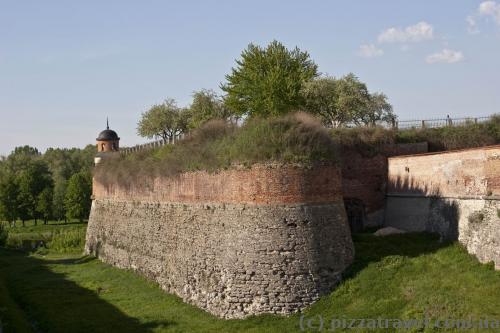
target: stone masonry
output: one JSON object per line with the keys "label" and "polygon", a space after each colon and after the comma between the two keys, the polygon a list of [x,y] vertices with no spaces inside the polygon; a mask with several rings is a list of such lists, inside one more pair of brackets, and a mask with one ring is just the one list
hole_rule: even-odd
{"label": "stone masonry", "polygon": [[493,261],[497,269],[500,269],[500,146],[486,147],[439,153],[395,157],[389,159],[389,184],[387,197],[385,223],[386,225],[410,231],[426,231],[439,233],[444,239],[458,240],[466,247],[469,253],[476,255],[481,262]]}
{"label": "stone masonry", "polygon": [[184,300],[223,318],[241,318],[252,314],[271,313],[286,314],[301,310],[332,290],[341,281],[341,273],[353,262],[354,250],[342,200],[339,170],[335,166],[319,165],[311,168],[289,165],[258,165],[249,169],[238,168],[211,174],[204,172],[187,173],[171,178],[154,179],[125,188],[94,183],[94,194],[86,241],[86,252],[97,256],[102,260],[118,267],[132,269],[159,283],[162,288],[178,295]]}

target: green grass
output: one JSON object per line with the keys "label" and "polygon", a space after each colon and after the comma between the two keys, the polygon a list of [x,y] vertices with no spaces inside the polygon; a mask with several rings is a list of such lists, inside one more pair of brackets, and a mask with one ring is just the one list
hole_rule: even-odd
{"label": "green grass", "polygon": [[19,221],[15,226],[11,226],[3,222],[4,230],[7,235],[5,245],[9,248],[22,249],[26,250],[35,248],[43,244],[43,247],[49,247],[52,252],[72,252],[83,247],[84,238],[87,224],[76,222],[65,223],[63,222],[51,221],[47,224],[40,223],[36,224],[32,221],[26,221],[23,227]]}
{"label": "green grass", "polygon": [[[154,284],[130,271],[118,269],[102,263],[96,259],[75,254],[29,255],[23,252],[0,249],[0,299],[3,305],[7,299],[9,312],[1,312],[6,329],[16,327],[15,332],[28,332],[34,324],[40,331],[61,332],[299,332],[300,314],[286,317],[267,315],[240,320],[221,320],[193,306],[183,303],[178,297],[164,293]],[[481,264],[458,244],[442,244],[435,236],[423,234],[404,234],[380,238],[367,234],[356,234],[354,238],[356,249],[356,261],[347,272],[343,283],[329,295],[322,298],[303,313],[308,319],[321,314],[325,318],[421,318],[426,314],[433,318],[500,318],[500,272],[494,271],[493,266]]]}

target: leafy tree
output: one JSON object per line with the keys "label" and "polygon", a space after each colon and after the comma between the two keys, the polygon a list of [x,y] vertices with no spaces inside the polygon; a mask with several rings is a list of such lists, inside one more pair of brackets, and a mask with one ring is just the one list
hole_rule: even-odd
{"label": "leafy tree", "polygon": [[47,164],[42,160],[38,160],[29,162],[27,168],[19,173],[18,179],[19,189],[19,216],[24,226],[24,221],[34,217],[36,223],[39,216],[37,209],[38,202],[37,201],[40,193],[47,188],[52,188],[53,184],[52,177]]}
{"label": "leafy tree", "polygon": [[54,180],[60,178],[68,180],[74,173],[82,171],[90,172],[93,166],[93,158],[95,154],[95,145],[88,145],[83,149],[74,148],[70,149],[50,148],[46,151],[42,158],[48,165],[51,173],[52,173]]}
{"label": "leafy tree", "polygon": [[65,201],[67,185],[67,180],[63,178],[56,178],[54,188],[52,208],[53,210],[53,216],[57,221],[66,220],[66,212]]}
{"label": "leafy tree", "polygon": [[84,218],[88,217],[91,205],[91,195],[92,187],[90,174],[85,172],[80,172],[75,174],[69,179],[65,199],[66,215],[68,219],[77,218],[82,222]]}
{"label": "leafy tree", "polygon": [[141,119],[138,124],[137,130],[139,135],[149,138],[155,138],[159,137],[165,140],[171,140],[187,130],[190,117],[189,109],[179,108],[174,99],[167,99],[161,104],[152,106],[147,112],[143,113]]}
{"label": "leafy tree", "polygon": [[53,205],[53,192],[52,187],[47,187],[38,195],[37,200],[37,202],[36,211],[43,220],[45,225],[46,223],[47,225],[49,219],[52,217]]}
{"label": "leafy tree", "polygon": [[350,123],[372,125],[379,121],[384,121],[389,122],[395,119],[392,107],[387,101],[387,97],[380,93],[370,94],[365,83],[361,82],[357,77],[352,74],[347,75],[338,79],[331,77],[322,77],[307,82],[302,90],[304,101],[303,107],[305,111],[319,115],[325,124],[334,127],[338,127]]}
{"label": "leafy tree", "polygon": [[326,124],[331,125],[335,127],[339,125],[347,122],[351,119],[350,115],[341,112],[337,105],[338,99],[337,80],[332,77],[320,77],[320,78],[307,82],[302,89],[302,94],[304,98],[304,104],[303,108],[308,112],[319,115]]}
{"label": "leafy tree", "polygon": [[25,225],[25,221],[30,219],[34,217],[36,204],[35,197],[33,194],[33,184],[35,181],[33,174],[27,170],[23,170],[17,177],[17,183],[19,187],[18,204],[18,217],[21,219],[23,227]]}
{"label": "leafy tree", "polygon": [[19,215],[18,209],[19,201],[19,194],[18,185],[16,181],[16,177],[11,174],[6,174],[0,181],[0,213],[1,217],[10,223],[15,223],[15,222]]}
{"label": "leafy tree", "polygon": [[366,125],[374,125],[376,122],[381,121],[392,124],[398,117],[394,114],[392,105],[387,101],[387,96],[382,93],[375,93],[370,95],[370,100],[368,104],[368,109],[362,117],[362,122]]}
{"label": "leafy tree", "polygon": [[281,115],[297,109],[302,103],[302,96],[300,92],[305,82],[317,76],[317,66],[310,58],[309,54],[297,48],[290,50],[278,41],[274,41],[265,48],[251,44],[241,53],[241,59],[236,61],[237,65],[226,77],[227,83],[220,88],[227,93],[225,104],[239,116],[270,116]]}
{"label": "leafy tree", "polygon": [[206,90],[204,89],[193,93],[193,101],[190,107],[190,113],[191,115],[189,127],[192,128],[198,128],[204,123],[212,119],[221,119],[228,120],[232,115],[228,108],[224,105],[224,101],[212,90]]}
{"label": "leafy tree", "polygon": [[39,158],[41,154],[36,148],[26,145],[24,146],[20,146],[15,148],[9,155],[6,161],[6,165],[9,170],[14,173],[24,170],[29,166],[31,162]]}

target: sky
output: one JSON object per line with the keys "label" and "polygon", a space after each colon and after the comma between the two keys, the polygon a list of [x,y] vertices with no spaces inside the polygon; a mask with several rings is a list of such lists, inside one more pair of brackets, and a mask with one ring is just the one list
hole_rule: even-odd
{"label": "sky", "polygon": [[142,112],[167,98],[174,98],[180,106],[189,106],[194,91],[205,88],[217,91],[242,51],[250,42],[264,46],[275,39],[292,48],[296,46],[310,53],[321,73],[339,77],[352,72],[368,85],[369,91],[386,93],[400,120],[489,115],[500,111],[500,1],[452,0],[302,1],[252,0],[157,1],[97,0],[76,1],[34,0],[0,0],[0,155],[8,155],[16,146],[28,144],[44,151],[49,147],[81,147],[93,143],[109,117],[110,127],[118,132],[123,147],[148,141],[136,134],[137,123]]}

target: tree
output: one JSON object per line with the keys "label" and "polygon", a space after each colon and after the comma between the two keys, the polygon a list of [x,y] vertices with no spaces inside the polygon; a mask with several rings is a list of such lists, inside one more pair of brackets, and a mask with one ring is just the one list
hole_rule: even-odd
{"label": "tree", "polygon": [[24,146],[20,146],[15,148],[9,155],[6,161],[6,165],[9,170],[14,173],[24,170],[29,166],[31,162],[39,158],[41,154],[36,148],[26,145]]}
{"label": "tree", "polygon": [[18,213],[19,197],[18,185],[16,181],[16,177],[11,174],[6,174],[0,181],[0,213],[1,217],[10,223],[15,223],[15,222],[19,215]]}
{"label": "tree", "polygon": [[37,200],[37,202],[36,211],[43,220],[45,225],[46,223],[47,225],[49,219],[52,217],[53,205],[53,191],[51,187],[47,187],[38,195]]}
{"label": "tree", "polygon": [[67,220],[66,215],[65,201],[67,185],[67,180],[63,178],[55,178],[54,185],[53,201],[52,205],[53,211],[53,217],[58,221]]}
{"label": "tree", "polygon": [[334,127],[340,126],[350,123],[370,125],[374,125],[379,121],[392,122],[395,118],[391,106],[387,101],[387,97],[380,93],[370,94],[365,83],[362,82],[356,77],[352,73],[338,79],[331,77],[322,77],[307,82],[302,90],[302,94],[304,98],[304,103],[303,107],[305,111],[319,115],[325,124]]}
{"label": "tree", "polygon": [[91,199],[92,183],[90,174],[86,172],[80,172],[75,174],[69,179],[65,198],[65,203],[66,215],[68,219],[77,218],[82,222],[84,218],[87,218],[89,214],[91,205]]}
{"label": "tree", "polygon": [[32,185],[35,180],[32,173],[24,169],[17,177],[17,183],[19,187],[18,204],[18,217],[21,219],[23,227],[25,225],[25,221],[30,219],[34,217],[35,213],[36,202],[33,193],[32,189],[33,185]]}
{"label": "tree", "polygon": [[317,76],[317,66],[310,58],[309,54],[298,49],[289,50],[278,41],[274,41],[265,48],[251,44],[241,53],[241,59],[236,61],[237,65],[226,77],[227,83],[221,86],[222,90],[227,93],[225,100],[226,105],[239,116],[270,116],[281,115],[297,109],[302,103],[302,96],[300,92],[305,82]]}
{"label": "tree", "polygon": [[394,114],[392,105],[387,101],[387,96],[382,93],[375,93],[370,95],[370,99],[367,112],[363,115],[362,120],[365,125],[375,125],[377,121],[381,121],[392,124],[398,117]]}
{"label": "tree", "polygon": [[25,221],[31,218],[34,218],[36,223],[39,216],[37,209],[38,202],[37,201],[40,193],[46,188],[52,188],[53,186],[52,176],[48,168],[48,165],[42,160],[37,160],[29,162],[25,170],[18,173],[19,197],[19,216],[24,226]]}
{"label": "tree", "polygon": [[198,128],[204,123],[212,119],[221,119],[228,120],[232,115],[228,108],[224,105],[224,101],[212,90],[204,89],[193,93],[193,101],[190,107],[190,115],[191,115],[189,127],[192,128]]}
{"label": "tree", "polygon": [[138,124],[137,130],[139,135],[144,137],[151,138],[159,137],[165,140],[171,140],[187,130],[189,122],[190,114],[188,109],[179,108],[174,99],[167,99],[161,104],[152,106],[147,112],[142,113],[142,117]]}

